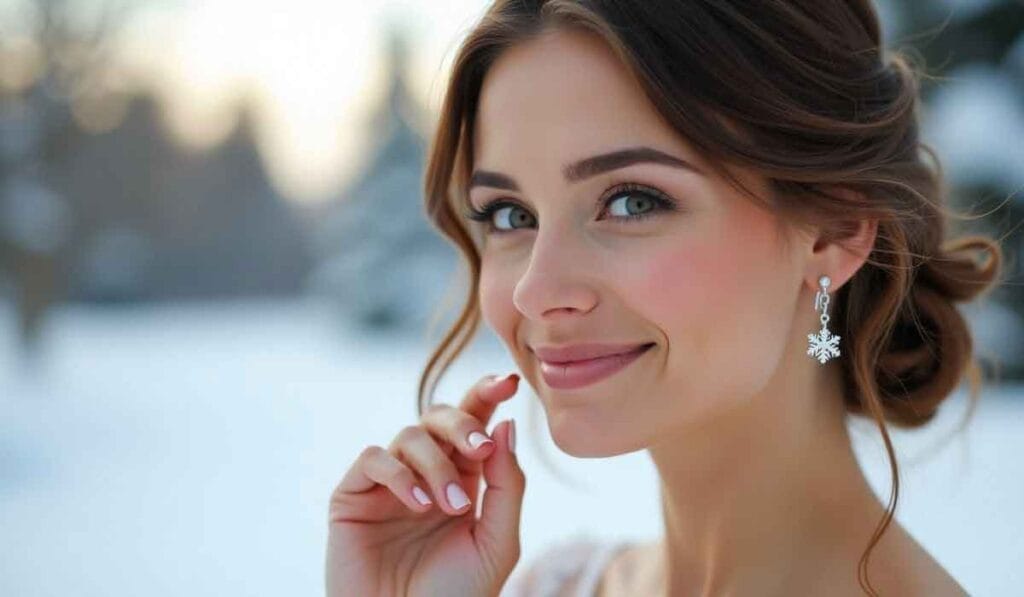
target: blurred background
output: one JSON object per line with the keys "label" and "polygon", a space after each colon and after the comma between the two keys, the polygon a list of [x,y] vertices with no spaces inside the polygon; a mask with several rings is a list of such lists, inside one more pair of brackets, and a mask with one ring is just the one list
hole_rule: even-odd
{"label": "blurred background", "polygon": [[[473,0],[379,2],[214,0],[0,0],[0,595],[321,595],[328,494],[365,444],[387,444],[401,427],[414,421],[418,374],[463,297],[456,252],[426,223],[420,186],[424,154],[453,52],[486,3]],[[1024,188],[1024,4],[1017,0],[878,1],[888,46],[915,53],[941,81],[924,81],[923,131],[943,161],[958,210],[985,215],[962,230],[1002,237],[1009,282],[984,301],[965,307],[989,381],[973,423],[961,434],[953,429],[966,409],[966,383],[927,430],[894,432],[903,478],[896,517],[975,595],[1010,595],[1024,584],[1024,292],[1020,269]],[[523,516],[524,561],[548,544],[576,535],[644,540],[659,536],[661,520],[654,471],[643,453],[598,460],[573,459],[556,451],[525,383],[516,398],[500,407],[492,423],[513,415],[521,424],[521,460],[530,480]],[[476,378],[515,370],[500,344],[485,327],[440,385],[438,400],[456,403]],[[852,421],[857,451],[880,496],[889,497],[889,475],[881,441],[870,424]]]}

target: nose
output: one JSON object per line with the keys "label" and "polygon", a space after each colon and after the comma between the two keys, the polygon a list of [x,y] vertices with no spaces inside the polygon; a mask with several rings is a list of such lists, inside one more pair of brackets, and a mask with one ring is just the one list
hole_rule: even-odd
{"label": "nose", "polygon": [[598,294],[590,272],[594,259],[579,242],[572,240],[567,233],[556,234],[550,229],[547,234],[539,230],[536,235],[527,269],[517,283],[513,292],[513,303],[525,317],[539,321],[563,315],[584,314],[592,310],[597,303]]}

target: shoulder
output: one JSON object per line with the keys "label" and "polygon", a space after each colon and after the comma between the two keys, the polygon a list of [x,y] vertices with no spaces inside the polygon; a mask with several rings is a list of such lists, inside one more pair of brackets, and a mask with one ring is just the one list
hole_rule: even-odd
{"label": "shoulder", "polygon": [[[894,522],[891,541],[878,555],[877,562],[869,572],[872,583],[880,594],[894,594],[918,597],[963,597],[969,595],[968,591],[954,578],[934,556],[899,524]],[[872,557],[872,563],[876,562],[876,558]]]}
{"label": "shoulder", "polygon": [[569,597],[581,593],[588,594],[603,570],[608,557],[617,550],[621,543],[597,538],[586,534],[581,534],[560,540],[541,550],[538,555],[516,567],[500,593],[500,597]]}
{"label": "shoulder", "polygon": [[915,553],[907,558],[908,570],[905,575],[910,579],[907,595],[963,597],[970,595],[961,584],[922,546],[914,540]]}

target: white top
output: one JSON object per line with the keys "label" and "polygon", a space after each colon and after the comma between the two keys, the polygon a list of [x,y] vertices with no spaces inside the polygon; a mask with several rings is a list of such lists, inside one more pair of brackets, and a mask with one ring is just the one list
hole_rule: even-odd
{"label": "white top", "polygon": [[540,555],[525,566],[520,563],[511,575],[500,593],[500,597],[595,597],[601,578],[612,558],[629,544],[625,541],[606,541],[584,535],[560,541],[542,551]]}

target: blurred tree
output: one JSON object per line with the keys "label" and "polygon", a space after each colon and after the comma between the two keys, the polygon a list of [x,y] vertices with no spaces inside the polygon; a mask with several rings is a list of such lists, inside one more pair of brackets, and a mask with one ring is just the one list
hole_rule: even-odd
{"label": "blurred tree", "polygon": [[411,41],[406,30],[395,22],[385,27],[388,84],[377,108],[367,120],[367,130],[373,131],[374,142],[366,150],[372,156],[360,176],[334,200],[310,212],[318,261],[309,279],[310,290],[331,297],[338,307],[344,322],[365,332],[380,333],[421,331],[434,325],[450,314],[438,311],[438,306],[447,296],[445,272],[451,277],[458,271],[458,256],[454,249],[430,224],[424,213],[421,184],[425,154],[426,111],[411,92],[407,78]]}
{"label": "blurred tree", "polygon": [[[111,42],[129,13],[127,4],[104,3],[92,21],[81,11],[82,5],[68,0],[37,0],[12,6],[21,19],[6,19],[0,32],[0,58],[5,76],[0,79],[0,220],[0,264],[12,279],[19,322],[21,345],[27,357],[35,354],[45,313],[61,294],[58,263],[75,219],[70,202],[52,185],[54,173],[75,149],[72,103],[84,98],[103,101],[110,64]],[[20,80],[13,80],[12,71],[21,73]]]}

